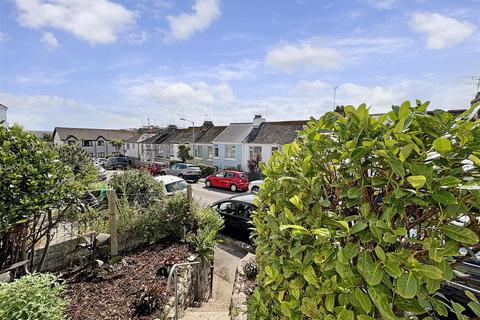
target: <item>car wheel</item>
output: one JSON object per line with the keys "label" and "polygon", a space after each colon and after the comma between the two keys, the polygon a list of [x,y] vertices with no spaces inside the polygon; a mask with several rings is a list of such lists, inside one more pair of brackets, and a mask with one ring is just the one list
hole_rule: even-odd
{"label": "car wheel", "polygon": [[206,187],[209,188],[211,187],[211,183],[208,179],[205,183]]}
{"label": "car wheel", "polygon": [[166,175],[166,173],[167,172],[163,171],[159,174],[163,176],[164,175]]}
{"label": "car wheel", "polygon": [[255,187],[252,187],[251,191],[255,193],[259,191],[259,187],[257,186],[253,186]]}
{"label": "car wheel", "polygon": [[179,174],[178,177],[184,179],[184,178],[183,174]]}
{"label": "car wheel", "polygon": [[233,183],[230,187],[230,189],[232,192],[236,192],[237,190],[237,186],[234,184]]}

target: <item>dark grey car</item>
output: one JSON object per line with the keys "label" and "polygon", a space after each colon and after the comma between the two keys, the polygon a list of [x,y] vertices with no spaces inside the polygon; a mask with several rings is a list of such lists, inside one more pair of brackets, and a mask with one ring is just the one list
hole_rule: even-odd
{"label": "dark grey car", "polygon": [[110,157],[112,158],[108,158],[108,162],[104,164],[104,168],[107,169],[127,169],[128,165],[128,159],[125,157]]}

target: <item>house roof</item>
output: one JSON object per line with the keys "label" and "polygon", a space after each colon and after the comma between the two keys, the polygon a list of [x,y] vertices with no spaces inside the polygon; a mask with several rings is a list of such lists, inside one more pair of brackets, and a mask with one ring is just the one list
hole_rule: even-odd
{"label": "house roof", "polygon": [[150,138],[156,135],[155,133],[140,133],[130,138],[125,140],[125,142],[130,143],[139,143],[145,141],[145,140]]}
{"label": "house roof", "polygon": [[80,140],[96,140],[100,137],[107,139],[105,140],[121,139],[125,140],[130,138],[135,135],[135,132],[129,130],[119,129],[106,129],[84,128],[76,128],[60,127],[56,127],[53,134],[58,134],[61,140],[65,140],[69,137],[72,136]]}
{"label": "house roof", "polygon": [[6,110],[9,108],[5,106],[6,105],[0,104],[0,108],[4,108],[2,109]]}
{"label": "house roof", "polygon": [[195,142],[198,143],[211,144],[216,137],[223,131],[225,130],[226,126],[211,126],[206,128],[202,128],[200,132],[199,133],[195,132],[196,136]]}
{"label": "house roof", "polygon": [[45,135],[52,135],[53,133],[52,131],[48,131],[34,130],[32,130],[28,131],[36,135],[38,138],[43,139]]}
{"label": "house roof", "polygon": [[242,143],[252,130],[253,126],[252,123],[232,123],[223,130],[212,142],[215,143]]}
{"label": "house roof", "polygon": [[[163,139],[157,140],[157,143],[168,144],[174,143],[179,144],[192,143],[193,133],[193,129],[194,128],[190,127],[188,128],[176,129],[170,134],[164,137]],[[195,127],[195,136],[201,129],[201,127]]]}
{"label": "house roof", "polygon": [[268,144],[276,144],[281,145],[293,142],[297,136],[297,131],[302,130],[305,125],[307,124],[308,120],[301,120],[297,121],[287,121],[269,122],[265,122],[261,123],[259,127],[253,129],[243,142],[247,143]]}

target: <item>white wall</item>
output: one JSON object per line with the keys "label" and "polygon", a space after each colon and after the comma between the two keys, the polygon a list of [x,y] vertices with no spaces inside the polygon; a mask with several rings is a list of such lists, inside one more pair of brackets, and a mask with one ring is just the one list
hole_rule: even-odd
{"label": "white wall", "polygon": [[242,146],[243,159],[242,162],[242,170],[248,172],[248,161],[250,158],[250,146],[258,146],[262,147],[262,151],[261,155],[262,159],[262,162],[267,162],[271,156],[272,154],[272,147],[279,147],[280,150],[281,148],[282,147],[276,144],[249,144],[243,143]]}

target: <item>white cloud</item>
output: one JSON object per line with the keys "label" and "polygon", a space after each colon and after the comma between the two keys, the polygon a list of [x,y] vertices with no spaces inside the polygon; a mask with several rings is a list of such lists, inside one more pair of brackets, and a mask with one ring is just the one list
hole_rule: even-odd
{"label": "white cloud", "polygon": [[53,50],[59,47],[60,47],[60,45],[57,40],[55,36],[52,33],[48,32],[43,32],[41,39],[41,41],[48,50]]}
{"label": "white cloud", "polygon": [[394,7],[397,1],[398,0],[368,0],[368,3],[374,7],[378,9],[386,10],[391,9]]}
{"label": "white cloud", "polygon": [[169,37],[176,40],[188,40],[195,32],[204,30],[215,20],[220,16],[219,0],[196,0],[192,8],[194,12],[193,14],[189,14],[183,13],[177,16],[168,16],[167,19],[169,23],[171,31],[170,32]]}
{"label": "white cloud", "polygon": [[339,60],[341,59],[341,55],[335,48],[327,48],[309,45],[310,44],[304,44],[300,45],[287,45],[271,50],[266,57],[266,63],[271,66],[285,72],[292,72],[301,69],[333,69],[338,67]]}
{"label": "white cloud", "polygon": [[308,95],[317,95],[326,91],[326,90],[330,90],[331,88],[330,84],[319,80],[309,81],[303,80],[298,83],[297,88],[299,92],[304,93]]}
{"label": "white cloud", "polygon": [[51,27],[63,30],[69,32],[91,44],[103,44],[115,42],[119,34],[122,30],[135,23],[136,16],[135,12],[129,10],[121,5],[108,0],[52,0],[48,1],[36,0],[16,0],[18,12],[18,20],[21,25],[35,29],[39,29],[45,27]]}
{"label": "white cloud", "polygon": [[415,13],[411,15],[409,24],[412,30],[426,34],[427,38],[427,47],[433,49],[440,49],[450,47],[460,43],[472,35],[476,28],[474,25],[466,21],[461,21],[436,13]]}
{"label": "white cloud", "polygon": [[231,88],[226,84],[211,85],[204,82],[195,82],[190,84],[183,82],[169,82],[161,80],[155,80],[148,83],[143,83],[131,86],[129,90],[129,94],[134,97],[142,98],[166,104],[172,104],[178,106],[208,105],[212,105],[215,103],[225,103],[233,100],[233,93]]}
{"label": "white cloud", "polygon": [[365,86],[352,83],[347,83],[340,86],[337,90],[337,104],[352,105],[358,105],[362,103],[365,103],[377,112],[388,110],[392,105],[399,104],[403,101],[409,98],[408,90],[401,85],[387,86],[388,87],[380,86]]}
{"label": "white cloud", "polygon": [[6,42],[9,38],[7,34],[4,32],[0,32],[0,43]]}

